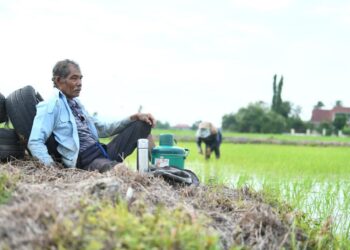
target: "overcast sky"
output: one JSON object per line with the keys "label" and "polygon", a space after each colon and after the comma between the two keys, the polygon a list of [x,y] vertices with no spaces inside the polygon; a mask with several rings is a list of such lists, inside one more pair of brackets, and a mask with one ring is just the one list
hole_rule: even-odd
{"label": "overcast sky", "polygon": [[312,107],[320,100],[330,109],[338,99],[346,106],[350,106],[350,72],[349,68],[350,48],[350,1],[279,0],[183,1],[150,0],[146,1],[88,0],[63,0],[59,1],[41,0],[0,0],[0,92],[6,96],[15,90],[26,85],[32,85],[46,100],[52,92],[51,74],[53,65],[59,60],[68,58],[79,62],[83,76],[83,89],[80,98],[90,112],[96,112],[105,117],[121,118],[136,112],[141,104],[144,112],[152,112],[158,120],[172,124],[185,123],[191,125],[198,120],[208,120],[220,126],[222,116],[256,101],[271,103],[273,75],[284,76],[282,99],[302,108],[301,118],[310,120]]}

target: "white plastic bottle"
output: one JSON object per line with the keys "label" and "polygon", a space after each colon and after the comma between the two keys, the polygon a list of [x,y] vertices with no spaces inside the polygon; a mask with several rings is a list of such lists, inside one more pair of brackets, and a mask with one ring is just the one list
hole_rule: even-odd
{"label": "white plastic bottle", "polygon": [[137,169],[140,173],[144,173],[149,171],[148,166],[149,161],[148,156],[148,139],[139,139],[137,145]]}

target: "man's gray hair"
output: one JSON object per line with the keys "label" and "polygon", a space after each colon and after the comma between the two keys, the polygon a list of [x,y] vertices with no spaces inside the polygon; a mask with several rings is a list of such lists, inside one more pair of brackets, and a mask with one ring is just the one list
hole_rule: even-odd
{"label": "man's gray hair", "polygon": [[57,77],[67,78],[70,73],[69,65],[72,65],[76,67],[80,72],[80,68],[79,65],[75,62],[71,60],[67,59],[64,60],[60,61],[59,60],[56,64],[53,69],[52,74],[53,72],[52,80],[54,84],[54,88],[56,85],[56,81]]}

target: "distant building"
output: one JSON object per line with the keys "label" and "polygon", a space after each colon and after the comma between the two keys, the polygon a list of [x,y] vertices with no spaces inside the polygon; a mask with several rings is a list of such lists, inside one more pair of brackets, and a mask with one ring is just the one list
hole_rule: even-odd
{"label": "distant building", "polygon": [[176,124],[176,125],[172,127],[175,129],[179,129],[184,130],[192,128],[188,125],[186,124]]}
{"label": "distant building", "polygon": [[[337,115],[342,114],[348,115],[347,116],[349,119],[350,117],[350,109],[349,107],[335,106],[334,108],[329,110],[317,108],[313,109],[312,113],[311,122],[316,125],[318,125],[323,122],[333,122],[333,121]],[[348,122],[349,123],[350,119]]]}

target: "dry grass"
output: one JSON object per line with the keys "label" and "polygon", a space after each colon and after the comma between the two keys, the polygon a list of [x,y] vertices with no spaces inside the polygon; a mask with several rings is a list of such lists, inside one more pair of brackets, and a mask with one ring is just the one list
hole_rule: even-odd
{"label": "dry grass", "polygon": [[278,213],[276,209],[264,203],[262,197],[246,188],[236,190],[225,187],[211,186],[173,186],[159,178],[134,172],[122,164],[113,170],[103,174],[74,169],[56,168],[46,168],[37,162],[28,160],[26,161],[16,161],[0,165],[0,173],[15,177],[17,181],[15,190],[9,202],[0,206],[0,249],[37,249],[55,249],[50,240],[52,228],[66,218],[77,220],[75,211],[79,210],[82,201],[93,204],[101,200],[107,200],[114,203],[124,199],[128,204],[129,210],[135,214],[142,212],[138,205],[141,200],[148,212],[152,212],[160,206],[171,209],[180,207],[185,210],[194,218],[208,217],[208,227],[216,230],[220,237],[220,245],[222,249],[228,249],[233,246],[240,246],[249,249],[276,249],[298,247],[304,245],[307,239],[300,230],[296,230],[287,220],[281,219],[286,217]]}

